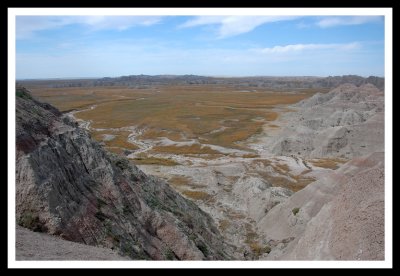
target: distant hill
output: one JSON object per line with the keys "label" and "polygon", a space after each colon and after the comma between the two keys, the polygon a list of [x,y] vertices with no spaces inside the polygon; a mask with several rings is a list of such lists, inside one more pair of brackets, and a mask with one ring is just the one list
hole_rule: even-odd
{"label": "distant hill", "polygon": [[32,86],[46,86],[54,88],[63,87],[82,87],[105,86],[127,86],[137,88],[145,88],[156,85],[195,85],[208,84],[231,85],[239,87],[267,88],[276,89],[296,89],[319,88],[334,88],[345,83],[350,83],[358,86],[369,83],[374,85],[382,91],[384,88],[384,78],[380,77],[372,76],[365,78],[360,76],[354,75],[319,77],[306,76],[302,77],[270,77],[266,76],[225,78],[223,77],[211,77],[192,75],[131,75],[112,78],[108,77],[97,79],[77,79],[73,80],[69,79],[45,80],[30,80],[18,81],[22,84]]}

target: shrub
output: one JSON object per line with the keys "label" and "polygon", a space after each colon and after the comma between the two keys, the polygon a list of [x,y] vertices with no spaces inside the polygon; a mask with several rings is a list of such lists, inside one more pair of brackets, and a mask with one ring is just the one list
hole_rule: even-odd
{"label": "shrub", "polygon": [[168,248],[164,253],[164,256],[166,260],[175,260],[175,256],[172,250]]}
{"label": "shrub", "polygon": [[32,99],[32,97],[28,94],[24,88],[17,88],[16,92],[16,96],[24,99]]}
{"label": "shrub", "polygon": [[221,231],[225,231],[230,225],[230,224],[229,220],[223,219],[225,220],[221,220],[219,223],[219,226],[221,230]]}
{"label": "shrub", "polygon": [[34,214],[30,212],[25,212],[27,213],[22,214],[18,222],[18,224],[24,227],[32,230],[35,232],[42,232],[46,231],[46,230],[43,224],[40,222],[39,217],[37,214]]}
{"label": "shrub", "polygon": [[129,167],[129,161],[125,159],[120,159],[116,161],[115,164],[119,169],[124,170],[128,169]]}
{"label": "shrub", "polygon": [[297,215],[297,214],[300,210],[301,209],[297,207],[293,209],[292,210],[293,215]]}
{"label": "shrub", "polygon": [[249,244],[251,250],[256,258],[257,258],[263,254],[268,254],[272,251],[271,250],[270,246],[266,245],[265,247],[260,246],[258,243],[254,242],[253,242]]}
{"label": "shrub", "polygon": [[107,217],[105,214],[100,211],[98,211],[95,213],[95,217],[101,221],[104,221]]}
{"label": "shrub", "polygon": [[264,247],[263,252],[269,254],[271,251],[270,245],[269,247],[268,245]]}
{"label": "shrub", "polygon": [[203,242],[199,241],[196,245],[198,249],[202,252],[205,257],[207,257],[209,254],[208,248],[207,247]]}

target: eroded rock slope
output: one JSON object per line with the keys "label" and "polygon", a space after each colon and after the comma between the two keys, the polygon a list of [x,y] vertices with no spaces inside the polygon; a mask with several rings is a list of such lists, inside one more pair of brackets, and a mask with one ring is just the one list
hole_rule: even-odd
{"label": "eroded rock slope", "polygon": [[147,176],[136,167],[130,164],[128,160],[108,153],[97,143],[93,141],[85,130],[78,128],[76,123],[51,106],[34,100],[26,89],[18,87],[16,101],[16,211],[17,223],[33,230],[60,236],[67,240],[93,245],[99,245],[116,250],[121,254],[137,259],[229,259],[232,249],[224,243],[212,219],[192,202],[184,198],[174,191],[164,182],[154,177]]}
{"label": "eroded rock slope", "polygon": [[271,210],[258,224],[259,231],[264,234],[269,243],[277,245],[267,257],[269,259],[301,260],[384,260],[384,153],[374,153],[364,157],[356,158],[342,166],[340,169],[309,185],[304,189],[296,193],[285,201]]}
{"label": "eroded rock slope", "polygon": [[318,94],[297,104],[295,112],[288,114],[285,120],[287,124],[279,134],[269,141],[273,153],[283,155],[296,155],[302,158],[324,158],[329,161],[339,157],[351,160],[338,169],[322,175],[314,182],[271,209],[264,217],[257,221],[257,231],[272,252],[262,257],[268,259],[295,260],[384,260],[384,195],[384,93],[369,83],[358,87],[351,84],[344,84],[326,94]]}
{"label": "eroded rock slope", "polygon": [[296,112],[289,114],[287,120],[288,124],[281,134],[275,139],[270,140],[268,145],[276,155],[289,155],[293,154],[305,157],[341,157],[349,159],[377,151],[384,151],[384,93],[371,84],[365,84],[359,87],[352,84],[344,84],[325,94],[317,93],[312,97],[301,102],[295,106]]}

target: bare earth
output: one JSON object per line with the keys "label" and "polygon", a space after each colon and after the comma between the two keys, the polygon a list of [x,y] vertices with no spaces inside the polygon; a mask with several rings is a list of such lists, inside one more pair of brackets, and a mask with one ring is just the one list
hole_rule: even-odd
{"label": "bare earth", "polygon": [[124,257],[109,249],[96,247],[68,241],[62,239],[57,237],[42,233],[34,232],[17,225],[16,228],[16,260],[129,260],[129,258]]}

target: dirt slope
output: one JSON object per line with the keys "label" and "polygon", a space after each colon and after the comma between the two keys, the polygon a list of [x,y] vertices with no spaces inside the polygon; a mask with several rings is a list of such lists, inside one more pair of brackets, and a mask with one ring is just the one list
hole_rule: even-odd
{"label": "dirt slope", "polygon": [[68,241],[61,239],[61,238],[43,233],[34,232],[17,225],[16,230],[16,260],[129,260],[129,258],[118,255],[116,252],[109,249],[90,246]]}
{"label": "dirt slope", "polygon": [[384,153],[374,153],[364,157],[356,158],[342,166],[341,168],[325,177],[311,184],[271,210],[258,224],[259,231],[265,234],[269,243],[276,245],[266,259],[305,260],[380,260],[384,259]]}

